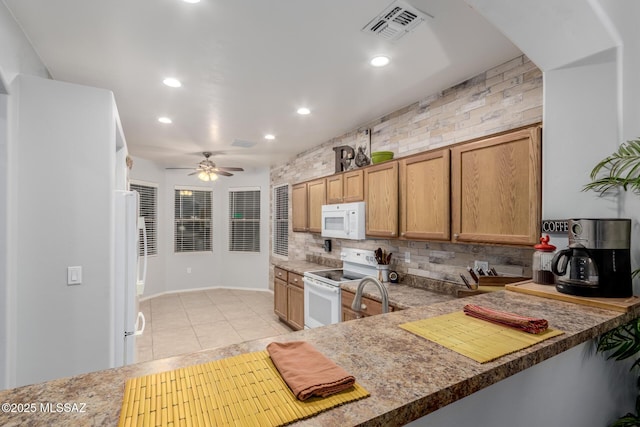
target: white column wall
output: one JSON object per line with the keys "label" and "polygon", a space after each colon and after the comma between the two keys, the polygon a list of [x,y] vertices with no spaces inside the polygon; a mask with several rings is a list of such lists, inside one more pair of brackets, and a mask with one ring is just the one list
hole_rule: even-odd
{"label": "white column wall", "polygon": [[[108,368],[111,346],[109,338],[113,325],[110,302],[114,277],[113,246],[113,195],[115,176],[115,123],[112,94],[108,91],[19,74],[11,85],[10,164],[20,166],[10,171],[12,182],[11,214],[9,243],[13,254],[12,264],[16,298],[15,385],[23,385]],[[83,270],[82,285],[67,286],[67,266],[81,266]]]}

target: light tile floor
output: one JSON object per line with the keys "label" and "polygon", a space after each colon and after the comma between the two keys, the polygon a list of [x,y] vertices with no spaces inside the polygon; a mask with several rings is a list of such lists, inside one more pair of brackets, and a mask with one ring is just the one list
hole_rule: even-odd
{"label": "light tile floor", "polygon": [[140,308],[146,319],[145,333],[136,340],[138,362],[153,360],[206,349],[229,345],[249,340],[273,336],[291,332],[289,328],[279,321],[273,310],[273,293],[264,291],[236,290],[226,289],[209,289],[209,290],[185,292],[155,297],[140,303]]}

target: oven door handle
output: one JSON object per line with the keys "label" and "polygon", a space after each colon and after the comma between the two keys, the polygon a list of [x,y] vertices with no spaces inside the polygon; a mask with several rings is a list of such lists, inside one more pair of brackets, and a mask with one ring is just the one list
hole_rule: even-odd
{"label": "oven door handle", "polygon": [[304,281],[305,286],[318,287],[323,289],[332,293],[339,293],[340,291],[340,287],[338,286],[333,286],[321,283],[321,282],[314,280],[309,279],[307,278],[303,278],[303,283]]}

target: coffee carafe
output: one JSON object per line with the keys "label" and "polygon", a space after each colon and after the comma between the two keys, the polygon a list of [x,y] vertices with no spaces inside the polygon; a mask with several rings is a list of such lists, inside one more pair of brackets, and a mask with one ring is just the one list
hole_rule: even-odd
{"label": "coffee carafe", "polygon": [[580,296],[599,297],[628,297],[632,295],[632,288],[630,258],[630,243],[631,219],[570,219],[568,225],[569,247],[557,253],[552,260],[551,267],[553,273],[557,276],[556,289],[562,293]]}
{"label": "coffee carafe", "polygon": [[571,243],[569,247],[556,253],[551,262],[551,270],[558,278],[557,283],[574,285],[584,288],[585,292],[589,289],[594,292],[598,292],[599,280],[597,267],[594,261],[590,256],[586,248],[581,243]]}

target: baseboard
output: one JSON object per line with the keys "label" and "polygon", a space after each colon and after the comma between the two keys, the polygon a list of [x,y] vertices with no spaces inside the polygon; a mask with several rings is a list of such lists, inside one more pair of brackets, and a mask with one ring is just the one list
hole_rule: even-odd
{"label": "baseboard", "polygon": [[201,288],[193,288],[189,289],[175,290],[167,291],[148,296],[141,297],[138,301],[143,302],[156,297],[180,293],[190,292],[194,292],[210,290],[221,289],[235,290],[244,291],[257,291],[268,292],[273,294],[273,290],[269,289],[259,288],[239,288],[235,287],[213,286],[215,287]]}

